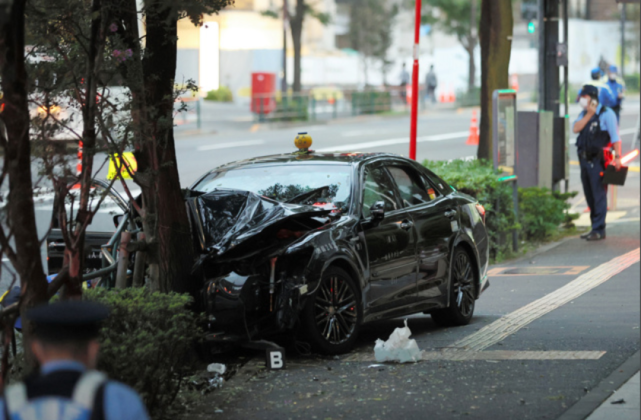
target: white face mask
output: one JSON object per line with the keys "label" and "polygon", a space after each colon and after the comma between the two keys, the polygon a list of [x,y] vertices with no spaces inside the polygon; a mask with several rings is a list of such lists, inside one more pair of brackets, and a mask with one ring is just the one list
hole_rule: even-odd
{"label": "white face mask", "polygon": [[610,74],[609,77],[610,80],[615,81],[616,79],[616,74]]}
{"label": "white face mask", "polygon": [[587,97],[581,97],[579,101],[579,105],[580,105],[582,109],[587,109],[589,102],[589,98]]}

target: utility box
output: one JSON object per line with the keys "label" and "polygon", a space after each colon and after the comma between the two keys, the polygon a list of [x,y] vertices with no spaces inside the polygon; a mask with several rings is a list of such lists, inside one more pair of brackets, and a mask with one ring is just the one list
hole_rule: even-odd
{"label": "utility box", "polygon": [[539,112],[518,112],[517,124],[518,128],[517,145],[519,156],[519,165],[517,166],[518,186],[523,187],[538,186],[553,189],[553,154],[554,119],[552,111],[541,111]]}
{"label": "utility box", "polygon": [[251,74],[252,80],[252,91],[251,112],[259,114],[268,114],[276,109],[275,95],[276,91],[276,73],[257,72]]}

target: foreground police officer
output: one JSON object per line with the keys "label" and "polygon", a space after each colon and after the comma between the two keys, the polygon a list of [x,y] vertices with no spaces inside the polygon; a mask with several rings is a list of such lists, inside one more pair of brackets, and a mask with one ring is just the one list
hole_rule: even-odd
{"label": "foreground police officer", "polygon": [[31,348],[40,365],[40,372],[29,377],[23,382],[7,387],[3,398],[0,402],[0,419],[23,420],[130,420],[144,420],[148,418],[145,408],[138,395],[130,388],[123,384],[108,380],[104,374],[94,370],[98,356],[99,346],[97,339],[101,322],[107,318],[108,310],[105,306],[95,303],[83,301],[64,301],[34,308],[27,312],[27,317],[35,323],[34,337]]}
{"label": "foreground police officer", "polygon": [[621,147],[616,116],[611,109],[598,102],[599,92],[596,86],[586,85],[582,88],[579,103],[583,109],[573,126],[574,133],[579,133],[577,140],[577,146],[580,164],[581,176],[585,197],[589,207],[592,226],[592,230],[581,237],[590,241],[606,239],[605,224],[607,209],[607,186],[602,184],[602,178],[604,171],[604,148],[613,146],[616,156],[614,163],[617,170],[621,168]]}

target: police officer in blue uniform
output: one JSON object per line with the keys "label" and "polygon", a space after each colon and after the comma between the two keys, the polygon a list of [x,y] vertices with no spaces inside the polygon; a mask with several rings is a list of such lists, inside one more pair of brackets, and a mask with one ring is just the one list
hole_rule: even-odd
{"label": "police officer in blue uniform", "polygon": [[[609,87],[606,83],[601,80],[602,76],[602,73],[600,68],[597,67],[591,70],[591,81],[585,84],[588,86],[593,86],[597,88],[598,92],[598,99],[600,104],[604,106],[612,108],[612,107],[616,106],[617,103],[615,99],[612,95]],[[579,93],[577,99],[577,103],[583,94],[583,88]]]}
{"label": "police officer in blue uniform", "polygon": [[108,316],[108,309],[100,304],[84,301],[64,301],[34,308],[28,311],[26,315],[35,325],[34,338],[31,345],[32,351],[40,365],[40,372],[28,377],[22,382],[8,386],[0,403],[0,420],[6,420],[99,420],[147,420],[148,415],[140,398],[133,389],[119,382],[108,380],[105,375],[95,370],[99,349],[98,336],[100,325]]}
{"label": "police officer in blue uniform", "polygon": [[616,116],[613,111],[599,102],[599,91],[596,86],[586,85],[582,89],[579,103],[583,109],[573,126],[573,132],[578,134],[577,145],[581,174],[581,179],[586,200],[589,207],[592,226],[592,230],[580,237],[592,241],[606,239],[605,224],[607,209],[607,186],[601,183],[604,170],[604,148],[614,147],[615,155],[614,164],[617,170],[621,168],[621,146]]}
{"label": "police officer in blue uniform", "polygon": [[604,82],[608,87],[610,91],[611,95],[615,99],[615,104],[611,108],[615,113],[619,122],[620,118],[620,114],[622,102],[624,98],[625,85],[623,81],[619,79],[618,74],[618,69],[616,65],[611,65],[608,70],[608,76],[606,81]]}

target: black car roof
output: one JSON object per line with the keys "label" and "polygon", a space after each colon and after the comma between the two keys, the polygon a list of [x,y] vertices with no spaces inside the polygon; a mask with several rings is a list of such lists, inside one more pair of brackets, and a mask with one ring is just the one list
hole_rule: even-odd
{"label": "black car roof", "polygon": [[258,165],[271,165],[278,166],[289,163],[300,164],[316,164],[320,163],[339,164],[356,164],[373,158],[382,157],[399,157],[401,156],[389,153],[363,153],[359,152],[347,153],[314,152],[304,154],[294,153],[274,155],[258,157],[232,162],[220,166],[212,171],[234,169]]}

